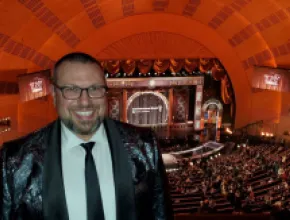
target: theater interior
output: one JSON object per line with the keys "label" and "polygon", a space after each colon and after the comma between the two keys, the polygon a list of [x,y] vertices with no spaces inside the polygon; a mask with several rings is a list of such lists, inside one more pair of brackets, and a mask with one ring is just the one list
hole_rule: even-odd
{"label": "theater interior", "polygon": [[72,0],[68,1],[48,0],[0,0],[0,146],[6,142],[23,136],[44,126],[57,118],[51,95],[50,75],[53,65],[59,58],[68,53],[78,51],[88,53],[100,61],[108,83],[108,117],[138,126],[151,127],[157,134],[167,171],[170,188],[171,200],[176,219],[224,219],[241,218],[270,219],[272,214],[279,211],[286,215],[290,213],[290,167],[290,0]]}

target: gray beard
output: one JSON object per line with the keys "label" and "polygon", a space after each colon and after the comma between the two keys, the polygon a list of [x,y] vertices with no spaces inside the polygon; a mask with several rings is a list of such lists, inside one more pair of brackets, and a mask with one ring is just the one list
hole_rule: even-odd
{"label": "gray beard", "polygon": [[64,125],[71,131],[76,134],[81,135],[91,135],[95,133],[97,131],[104,119],[105,118],[97,118],[97,119],[93,127],[88,131],[84,131],[80,129],[75,125],[71,119],[61,119]]}

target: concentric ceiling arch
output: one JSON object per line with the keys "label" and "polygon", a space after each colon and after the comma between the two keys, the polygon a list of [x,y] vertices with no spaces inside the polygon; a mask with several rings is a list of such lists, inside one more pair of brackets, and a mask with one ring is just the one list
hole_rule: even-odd
{"label": "concentric ceiling arch", "polygon": [[16,76],[20,70],[29,71],[48,68],[52,65],[54,61],[66,53],[76,50],[88,52],[100,58],[150,57],[150,45],[154,50],[151,54],[153,58],[162,57],[191,57],[212,55],[220,59],[230,75],[236,95],[237,103],[237,118],[245,109],[241,106],[247,106],[248,102],[241,94],[250,94],[249,71],[253,65],[290,68],[290,0],[179,0],[102,0],[98,1],[86,0],[57,1],[51,0],[2,0],[0,10],[0,80],[5,81],[16,80]]}

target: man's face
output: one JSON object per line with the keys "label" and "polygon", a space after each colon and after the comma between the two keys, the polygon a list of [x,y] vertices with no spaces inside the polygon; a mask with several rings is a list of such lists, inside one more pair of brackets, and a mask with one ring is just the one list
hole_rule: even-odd
{"label": "man's face", "polygon": [[[64,98],[60,90],[55,87],[53,94],[55,104],[57,112],[60,118],[65,125],[69,129],[81,138],[86,140],[90,138],[95,132],[98,129],[104,118],[106,113],[106,95],[101,98],[90,98],[87,93],[87,91],[83,91],[79,99],[75,100],[69,100]],[[93,86],[102,86],[106,85],[103,72],[97,64],[91,63],[72,62],[66,61],[61,64],[57,70],[57,76],[56,83],[59,87],[68,86],[74,86],[82,88],[87,88]]]}

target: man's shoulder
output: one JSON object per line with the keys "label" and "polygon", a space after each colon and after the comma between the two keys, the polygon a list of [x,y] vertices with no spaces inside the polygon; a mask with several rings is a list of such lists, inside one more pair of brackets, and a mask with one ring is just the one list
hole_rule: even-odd
{"label": "man's shoulder", "polygon": [[115,121],[116,126],[119,131],[120,137],[125,147],[128,151],[130,156],[133,158],[137,158],[141,157],[146,158],[147,156],[148,161],[147,161],[149,166],[155,167],[157,161],[159,157],[158,155],[160,151],[157,139],[157,137],[151,128],[145,127],[141,127],[126,123],[121,122],[119,121]]}
{"label": "man's shoulder", "polygon": [[44,141],[49,130],[51,130],[52,127],[55,122],[55,121],[35,131],[34,131],[19,138],[12,140],[3,143],[3,146],[1,150],[3,152],[5,151],[8,155],[14,153],[12,152],[16,153],[21,150],[24,149],[28,149],[30,146],[35,145],[33,146],[42,145]]}

